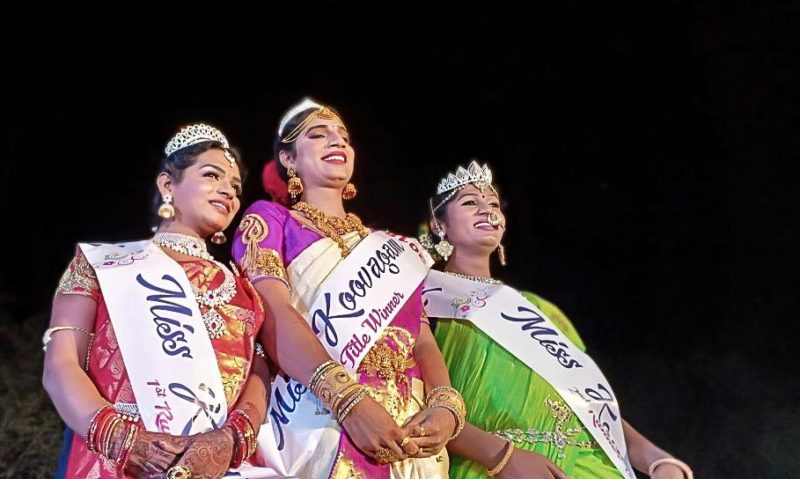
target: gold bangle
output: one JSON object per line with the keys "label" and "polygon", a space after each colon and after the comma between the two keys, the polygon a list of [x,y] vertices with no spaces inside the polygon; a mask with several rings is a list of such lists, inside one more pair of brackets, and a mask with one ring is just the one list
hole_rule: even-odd
{"label": "gold bangle", "polygon": [[355,393],[353,398],[347,405],[343,407],[337,415],[337,421],[341,424],[354,407],[363,399],[368,395],[369,391],[367,387],[363,387],[359,391]]}
{"label": "gold bangle", "polygon": [[426,398],[426,406],[430,408],[433,407],[441,407],[449,410],[454,415],[456,422],[456,428],[450,440],[455,439],[461,432],[465,426],[466,418],[466,406],[460,393],[454,388],[447,386],[439,386],[432,389],[428,394]]}
{"label": "gold bangle", "polygon": [[506,466],[510,460],[513,453],[515,449],[514,443],[508,439],[506,450],[504,455],[500,462],[492,469],[487,471],[488,476],[492,477],[500,473]]}
{"label": "gold bangle", "polygon": [[425,399],[426,404],[430,402],[433,396],[438,393],[450,393],[455,395],[460,396],[460,393],[455,388],[448,386],[437,386],[430,390],[427,395]]}
{"label": "gold bangle", "polygon": [[681,469],[686,479],[694,479],[693,472],[689,466],[686,463],[675,458],[667,457],[669,458],[663,458],[655,461],[649,466],[648,475],[652,476],[654,473],[657,467],[663,464],[671,464],[676,466]]}
{"label": "gold bangle", "polygon": [[352,391],[353,385],[357,385],[356,382],[344,368],[343,366],[338,364],[325,370],[324,374],[321,374],[316,387],[312,388],[312,392],[317,398],[321,400],[330,411],[336,411],[340,403],[348,391]]}
{"label": "gold bangle", "polygon": [[441,401],[439,402],[433,401],[428,407],[432,408],[436,407],[440,407],[446,409],[453,414],[456,422],[456,426],[454,431],[452,435],[448,441],[457,438],[463,429],[465,425],[465,418],[461,411],[453,403]]}
{"label": "gold bangle", "polygon": [[315,370],[312,374],[309,380],[308,389],[314,393],[320,381],[328,370],[338,365],[334,360],[328,360],[317,366]]}
{"label": "gold bangle", "polygon": [[357,392],[362,386],[358,383],[354,381],[353,382],[346,384],[343,388],[336,392],[331,404],[331,410],[336,413],[347,401],[347,399]]}

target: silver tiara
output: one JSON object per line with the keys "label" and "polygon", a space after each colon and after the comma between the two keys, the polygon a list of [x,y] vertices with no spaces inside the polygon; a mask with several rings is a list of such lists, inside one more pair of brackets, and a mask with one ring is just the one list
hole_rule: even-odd
{"label": "silver tiara", "polygon": [[227,138],[223,135],[221,131],[209,125],[203,124],[195,124],[183,128],[168,142],[164,150],[165,154],[168,156],[177,151],[183,148],[203,142],[212,141],[220,142],[225,149],[229,149],[229,144]]}
{"label": "silver tiara", "polygon": [[459,166],[455,173],[450,173],[444,178],[440,182],[437,188],[437,195],[456,189],[460,188],[468,184],[475,183],[481,189],[491,185],[492,181],[492,173],[487,164],[481,167],[475,160],[472,160],[466,169]]}

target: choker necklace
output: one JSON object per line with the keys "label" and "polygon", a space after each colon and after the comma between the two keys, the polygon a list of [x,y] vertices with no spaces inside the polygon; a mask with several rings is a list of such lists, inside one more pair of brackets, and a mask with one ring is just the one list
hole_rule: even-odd
{"label": "choker necklace", "polygon": [[326,214],[311,204],[302,201],[293,205],[292,208],[300,213],[312,223],[318,231],[335,242],[341,251],[343,257],[348,255],[350,251],[341,236],[351,232],[357,232],[362,239],[369,234],[369,230],[363,225],[359,217],[352,213],[347,213],[346,217],[342,218]]}
{"label": "choker necklace", "polygon": [[224,281],[218,288],[202,290],[192,285],[195,300],[200,306],[204,306],[206,310],[202,315],[203,321],[211,339],[218,339],[226,334],[227,327],[224,319],[215,309],[224,306],[230,302],[236,294],[236,283],[233,275],[225,266],[214,259],[212,255],[208,253],[206,243],[201,239],[188,235],[178,233],[160,232],[155,234],[152,240],[154,244],[169,249],[173,251],[213,262],[224,273]]}
{"label": "choker necklace", "polygon": [[214,260],[213,256],[208,253],[206,244],[204,240],[188,235],[177,233],[163,232],[157,232],[154,236],[152,240],[154,244],[164,247],[176,252],[207,260]]}
{"label": "choker necklace", "polygon": [[450,271],[444,271],[444,273],[461,278],[484,283],[496,285],[501,285],[504,283],[501,281],[490,277],[467,275]]}

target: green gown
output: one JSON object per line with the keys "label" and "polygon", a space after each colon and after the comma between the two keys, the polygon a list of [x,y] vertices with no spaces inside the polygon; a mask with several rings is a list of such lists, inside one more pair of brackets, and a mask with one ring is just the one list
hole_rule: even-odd
{"label": "green gown", "polygon": [[[515,446],[544,455],[556,464],[573,479],[624,479],[563,400],[553,387],[540,376],[522,363],[477,327],[466,321],[447,319],[437,319],[435,336],[448,367],[453,387],[461,392],[467,405],[467,419],[472,425],[514,441]],[[543,312],[555,325],[584,352],[586,348],[576,330],[569,320],[556,306],[533,294],[523,292],[524,296]],[[451,458],[450,479],[487,478],[484,466],[454,455]]]}

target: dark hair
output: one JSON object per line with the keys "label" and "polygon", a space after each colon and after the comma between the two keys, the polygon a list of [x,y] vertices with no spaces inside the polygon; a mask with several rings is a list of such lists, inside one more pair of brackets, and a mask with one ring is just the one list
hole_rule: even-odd
{"label": "dark hair", "polygon": [[[182,179],[184,170],[196,163],[198,157],[202,154],[212,149],[218,149],[229,152],[234,158],[240,172],[242,182],[246,181],[247,171],[238,151],[233,147],[226,148],[218,141],[205,141],[178,150],[169,155],[161,158],[157,174],[166,173],[173,179],[175,183],[179,183]],[[153,213],[156,214],[156,224],[161,222],[156,213],[163,200],[157,186],[153,198]]]}
{"label": "dark hair", "polygon": [[[296,140],[289,143],[284,143],[281,141],[282,137],[280,134],[276,133],[273,143],[273,152],[276,163],[277,170],[280,177],[283,181],[288,181],[287,168],[280,162],[280,151],[288,151],[293,157],[296,153]],[[291,132],[311,114],[319,110],[319,107],[312,107],[301,111],[289,120],[284,127],[283,132],[284,136]],[[335,108],[326,107],[338,117],[342,117]]]}

